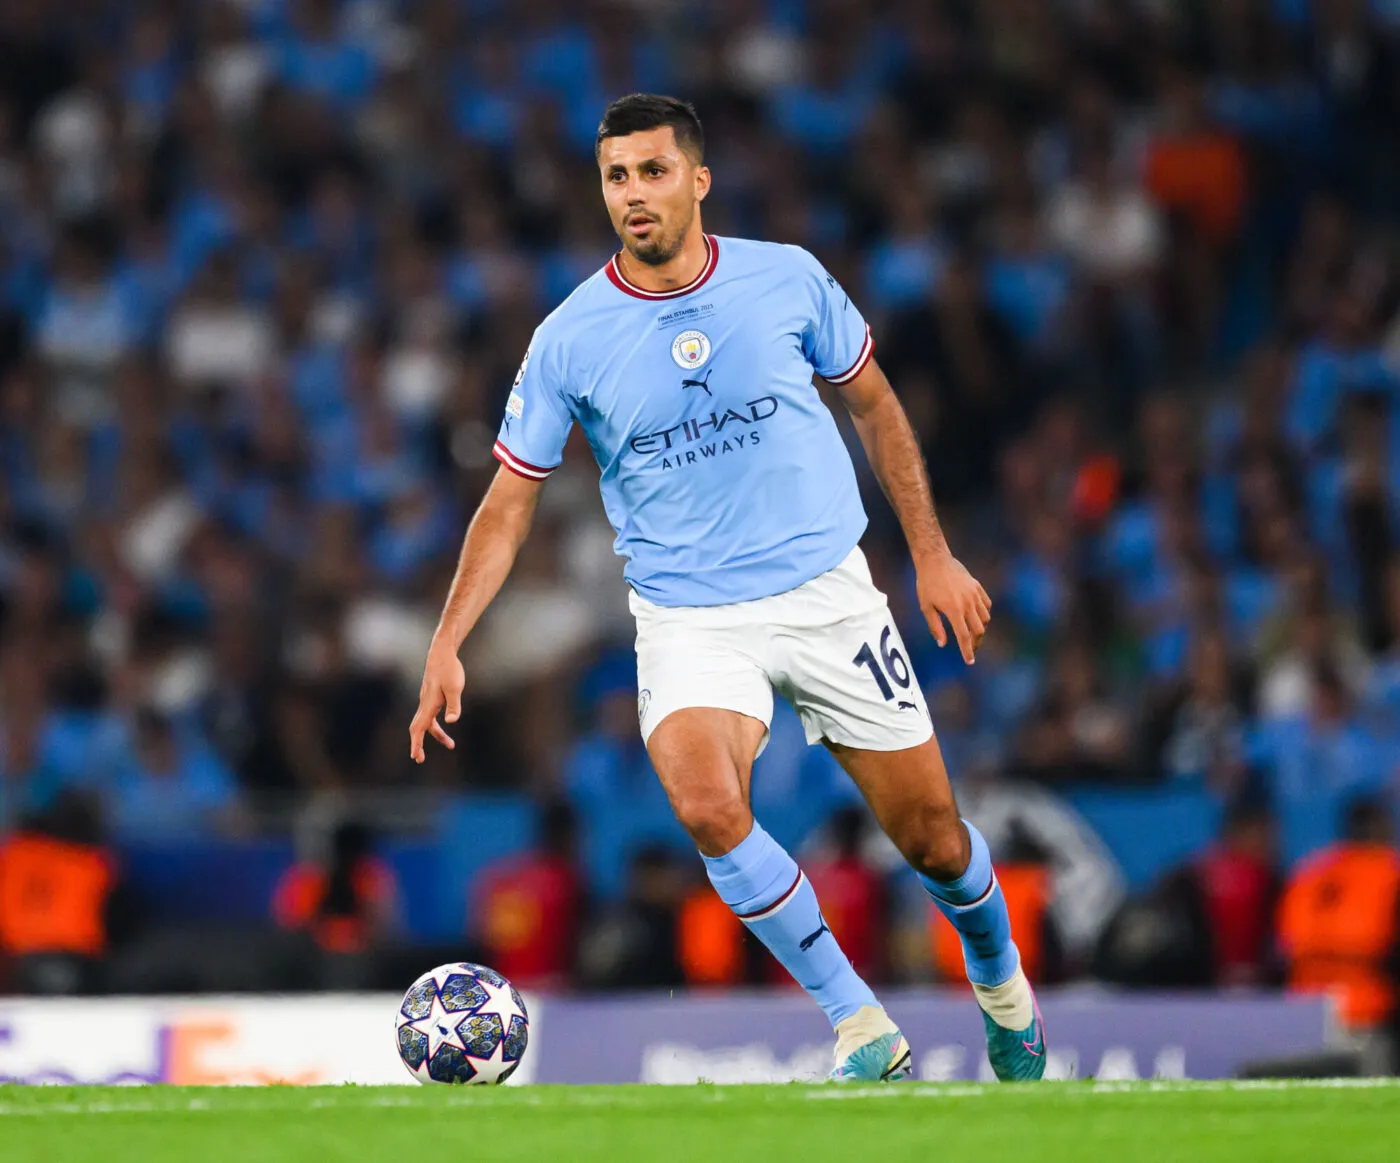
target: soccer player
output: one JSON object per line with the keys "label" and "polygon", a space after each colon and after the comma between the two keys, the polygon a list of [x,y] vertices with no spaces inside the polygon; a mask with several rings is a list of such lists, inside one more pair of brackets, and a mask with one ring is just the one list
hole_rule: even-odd
{"label": "soccer player", "polygon": [[991,615],[989,595],[950,552],[935,514],[924,464],[904,411],[875,361],[870,329],[838,283],[803,248],[705,235],[699,209],[711,186],[701,126],[690,104],[657,95],[631,95],[607,107],[595,144],[604,200],[623,249],[538,326],[516,377],[494,450],[502,464],[468,529],[442,617],[430,647],[411,735],[411,755],[422,763],[425,733],[453,748],[445,726],[458,720],[464,680],[458,649],[506,577],[573,423],[581,424],[600,468],[602,499],[617,536],[636,620],[640,732],[676,815],[696,843],[716,892],[820,1005],[836,1032],[834,1079],[885,1080],[909,1073],[909,1045],[834,940],[804,874],[750,813],[751,764],[767,742],[775,687],[792,701],[810,741],[830,748],[961,938],[968,975],[984,1017],[990,1062],[1001,1080],[1039,1079],[1046,1063],[1041,1019],[1020,961],[984,838],[959,816],[929,714],[883,594],[875,588],[858,543],[867,523],[850,457],[812,379],[815,373],[838,391],[910,544],[921,607],[940,646],[947,644],[946,617],[969,666]]}

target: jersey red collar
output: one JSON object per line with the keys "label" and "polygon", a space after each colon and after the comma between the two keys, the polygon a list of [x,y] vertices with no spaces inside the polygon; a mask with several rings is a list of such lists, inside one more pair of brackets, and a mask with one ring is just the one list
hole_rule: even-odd
{"label": "jersey red collar", "polygon": [[613,256],[605,268],[608,278],[618,289],[631,296],[650,301],[658,301],[676,298],[694,292],[709,279],[716,268],[719,256],[718,240],[714,236],[704,235],[708,253],[707,261],[699,274],[689,284],[667,291],[650,291],[639,287],[627,280],[621,271],[617,255]]}

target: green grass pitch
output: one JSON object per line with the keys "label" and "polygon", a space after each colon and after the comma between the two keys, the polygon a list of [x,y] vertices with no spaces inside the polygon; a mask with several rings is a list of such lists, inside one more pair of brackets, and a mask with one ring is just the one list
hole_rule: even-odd
{"label": "green grass pitch", "polygon": [[866,1159],[886,1163],[990,1163],[1082,1160],[1109,1163],[1205,1163],[1242,1160],[1359,1163],[1400,1160],[1400,1087],[1386,1079],[1325,1083],[1053,1083],[1015,1087],[907,1083],[884,1087],[817,1085],[720,1087],[322,1088],[35,1088],[0,1086],[0,1160],[121,1163],[442,1163],[690,1163],[818,1163]]}

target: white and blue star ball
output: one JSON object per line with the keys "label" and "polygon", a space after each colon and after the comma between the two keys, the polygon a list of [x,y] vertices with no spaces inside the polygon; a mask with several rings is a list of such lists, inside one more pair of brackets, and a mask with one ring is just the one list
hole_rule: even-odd
{"label": "white and blue star ball", "polygon": [[506,978],[486,966],[462,962],[440,966],[421,976],[407,991],[395,1019],[396,1049],[407,1070],[419,1083],[484,1084],[504,1082],[517,1068],[528,1046],[528,1015],[522,998]]}

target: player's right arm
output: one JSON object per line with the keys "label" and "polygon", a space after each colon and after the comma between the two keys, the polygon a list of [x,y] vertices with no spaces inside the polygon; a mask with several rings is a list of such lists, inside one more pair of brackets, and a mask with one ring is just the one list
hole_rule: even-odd
{"label": "player's right arm", "polygon": [[503,466],[497,473],[468,528],[445,606],[428,652],[418,706],[410,726],[411,756],[419,764],[425,760],[423,745],[425,732],[451,750],[456,744],[436,718],[441,710],[448,724],[459,719],[465,675],[458,653],[464,640],[504,582],[532,524],[544,482],[526,478]]}
{"label": "player's right arm", "polygon": [[411,759],[423,763],[425,734],[451,750],[456,745],[438,719],[439,711],[449,725],[460,718],[465,675],[458,655],[461,645],[504,582],[531,526],[544,481],[560,462],[573,418],[564,389],[563,346],[543,338],[547,323],[538,328],[514,382],[493,452],[502,465],[476,512],[466,534],[445,607],[429,648],[417,710],[410,725]]}

